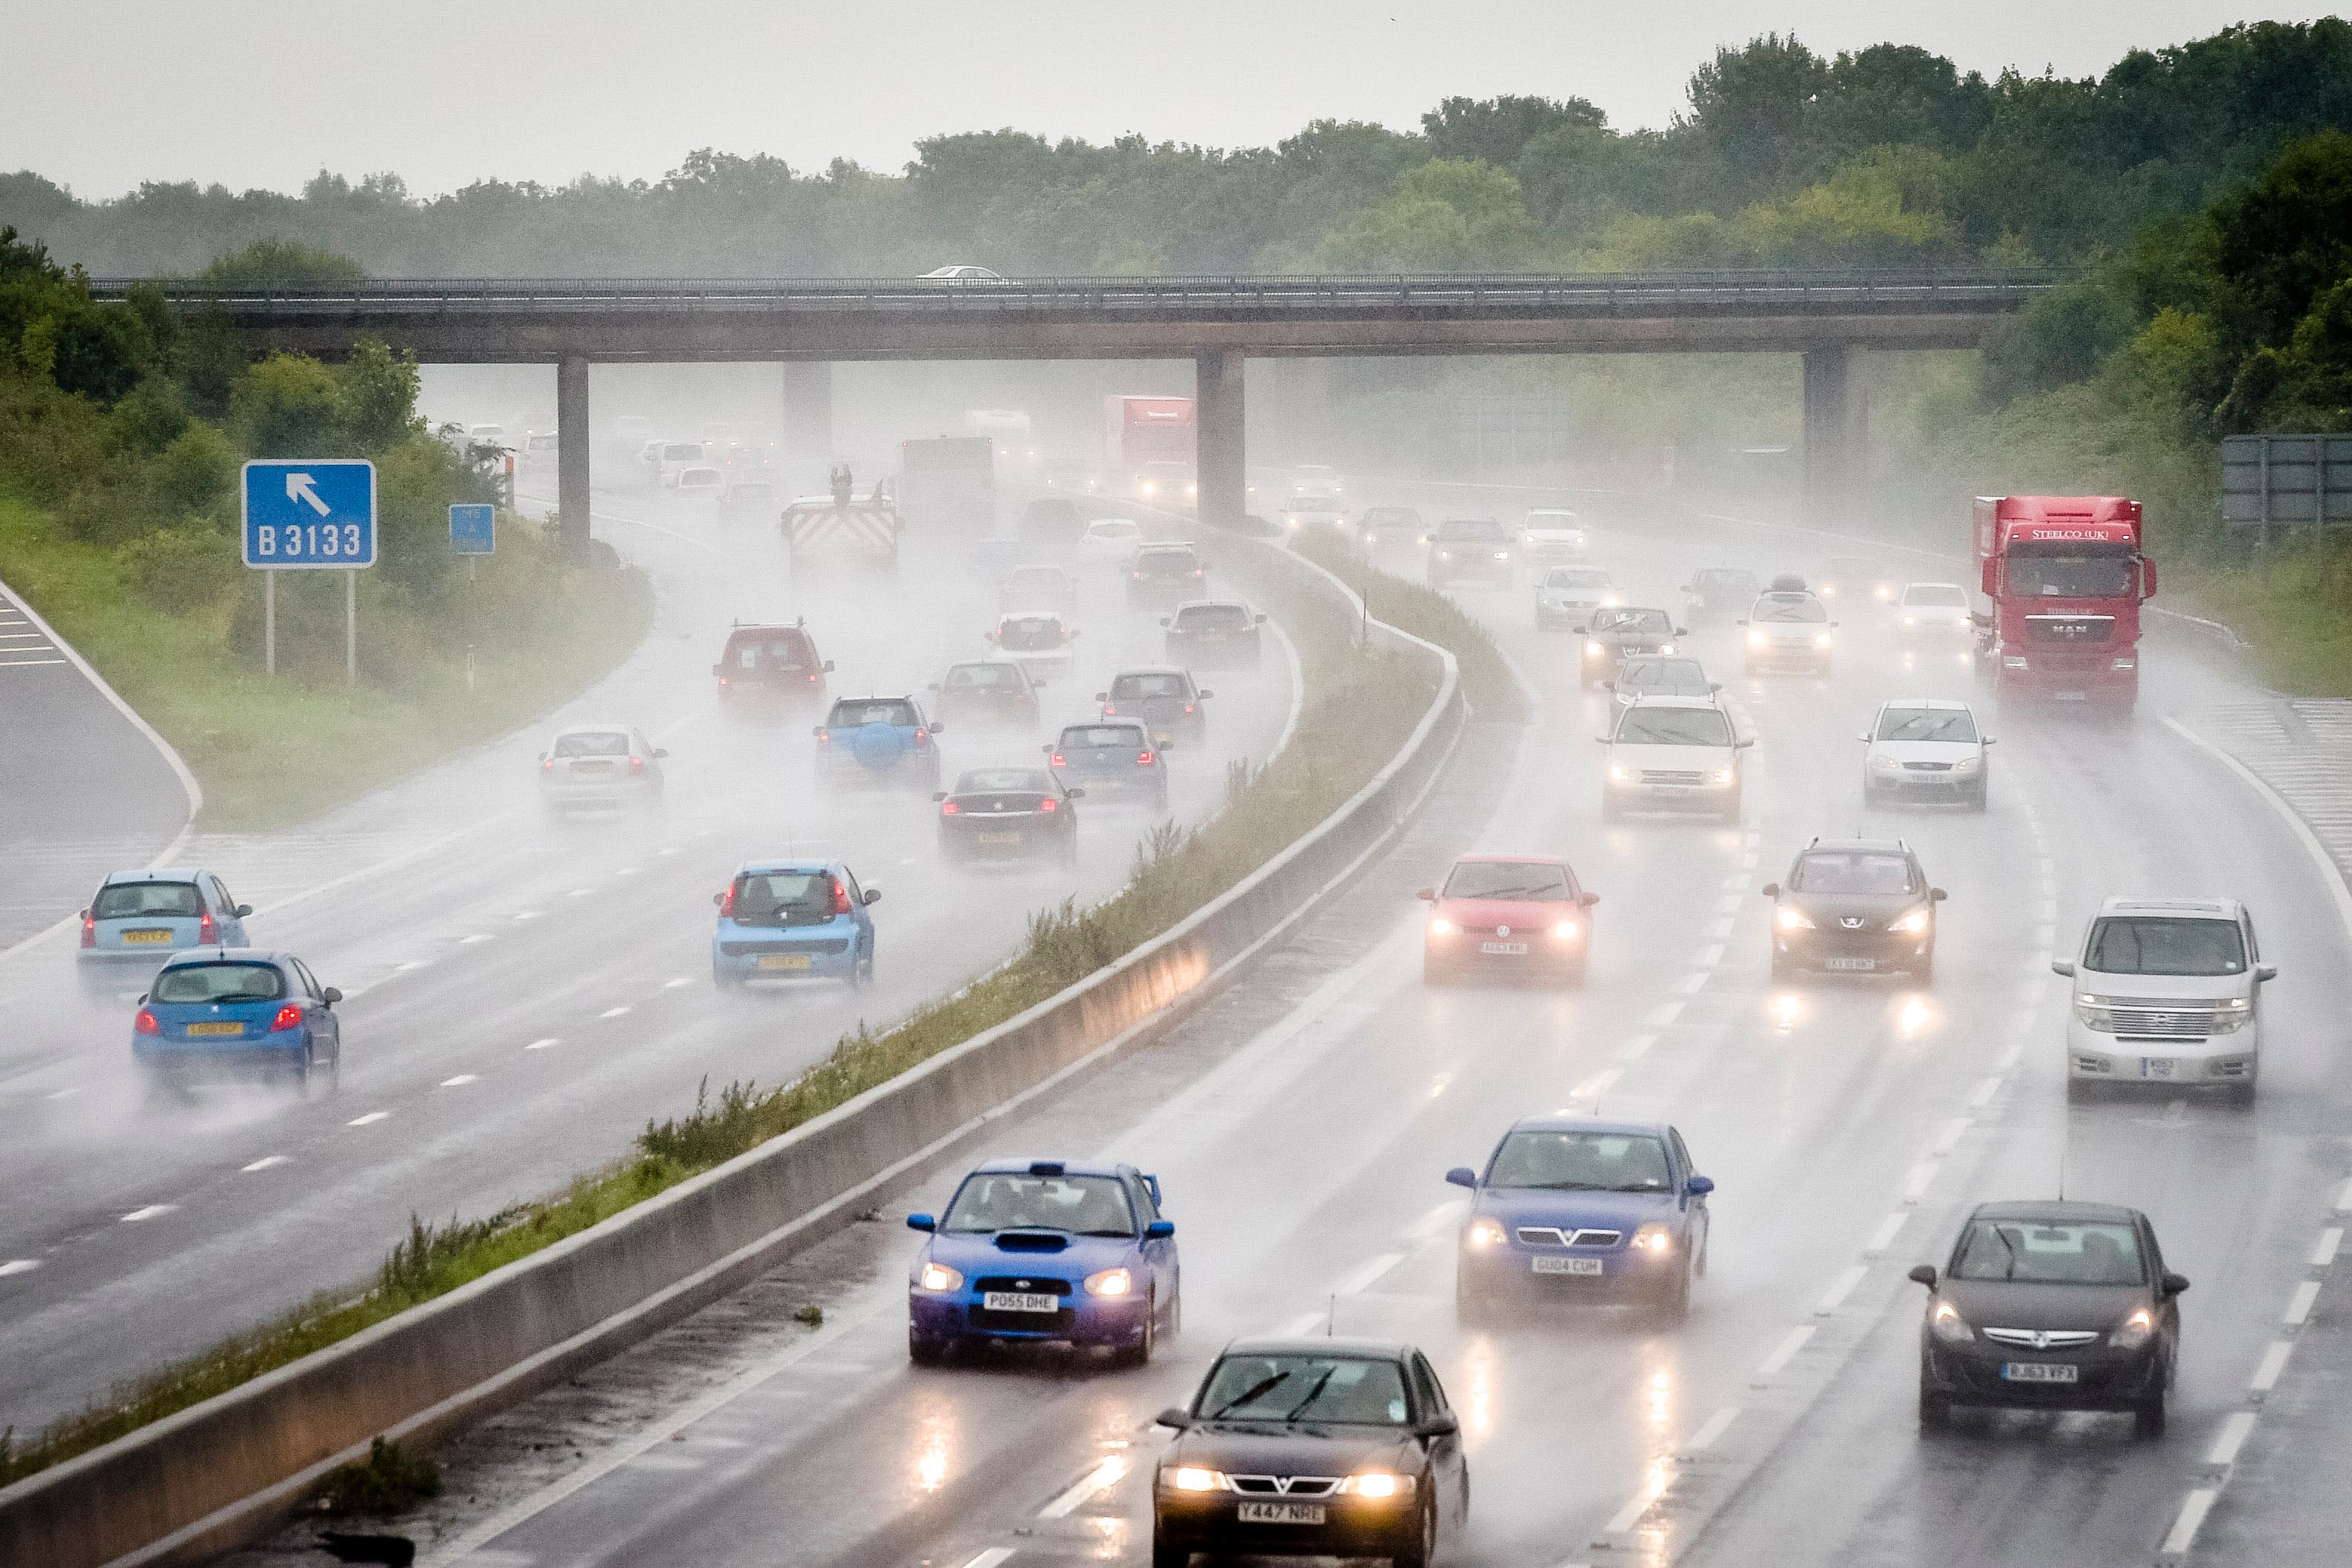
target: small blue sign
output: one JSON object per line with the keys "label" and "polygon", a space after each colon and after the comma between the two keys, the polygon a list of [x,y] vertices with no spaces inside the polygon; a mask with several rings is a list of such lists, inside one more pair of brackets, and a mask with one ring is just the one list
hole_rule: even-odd
{"label": "small blue sign", "polygon": [[481,503],[457,503],[449,507],[450,539],[454,552],[461,555],[488,555],[495,552],[495,510],[493,505]]}
{"label": "small blue sign", "polygon": [[278,570],[372,567],[377,562],[375,470],[372,462],[349,459],[252,460],[244,465],[242,503],[244,563],[251,568]]}

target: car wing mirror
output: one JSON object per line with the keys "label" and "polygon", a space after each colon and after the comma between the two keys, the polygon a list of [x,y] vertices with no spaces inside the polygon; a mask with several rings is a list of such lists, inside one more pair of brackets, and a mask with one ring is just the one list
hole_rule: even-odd
{"label": "car wing mirror", "polygon": [[1097,702],[1108,702],[1110,695],[1106,691],[1099,691],[1095,694],[1094,700]]}
{"label": "car wing mirror", "polygon": [[1988,735],[1981,737],[1979,744],[1989,746],[1997,742],[1997,738]]}
{"label": "car wing mirror", "polygon": [[1470,1167],[1454,1167],[1445,1172],[1444,1180],[1450,1184],[1475,1189],[1476,1183],[1476,1174]]}
{"label": "car wing mirror", "polygon": [[2076,964],[2073,960],[2052,960],[2051,968],[2053,973],[2063,976],[2073,977],[2076,973]]}
{"label": "car wing mirror", "polygon": [[1254,616],[1254,624],[1265,624],[1267,619],[1267,616],[1264,613],[1258,613]]}
{"label": "car wing mirror", "polygon": [[1691,1196],[1705,1196],[1715,1191],[1716,1185],[1710,1177],[1694,1174],[1685,1182],[1685,1192]]}
{"label": "car wing mirror", "polygon": [[711,668],[711,674],[716,675],[724,675],[726,671],[726,666],[722,663],[716,663]]}
{"label": "car wing mirror", "polygon": [[812,734],[821,737],[825,733],[825,725],[814,725],[811,731]]}
{"label": "car wing mirror", "polygon": [[1747,618],[1743,617],[1736,620],[1734,624],[1738,626],[1744,626],[1749,624]]}
{"label": "car wing mirror", "polygon": [[1195,694],[1198,700],[1206,700],[1213,698],[1215,694],[1213,690],[1202,689]]}
{"label": "car wing mirror", "polygon": [[1759,889],[1760,894],[1768,898],[1777,899],[1780,893],[1780,887],[1778,882],[1764,884]]}
{"label": "car wing mirror", "polygon": [[1159,1240],[1171,1238],[1175,1232],[1173,1222],[1163,1218],[1150,1222],[1145,1227],[1144,1236],[1146,1240]]}
{"label": "car wing mirror", "polygon": [[235,914],[239,918],[244,918],[251,915],[253,911],[253,905],[241,903],[235,906]]}
{"label": "car wing mirror", "polygon": [[1603,689],[1612,691],[1617,690],[1617,683],[1612,679],[1601,681],[1601,685]]}
{"label": "car wing mirror", "polygon": [[2164,1295],[2175,1296],[2190,1289],[2190,1282],[2186,1277],[2177,1273],[2167,1272],[2162,1278],[2160,1283]]}
{"label": "car wing mirror", "polygon": [[723,906],[725,900],[724,891],[711,895],[711,900],[715,906]]}
{"label": "car wing mirror", "polygon": [[1711,682],[1708,686],[1708,690],[1710,694],[1719,693],[1722,689],[1722,682]]}
{"label": "car wing mirror", "polygon": [[1922,1264],[1915,1267],[1907,1274],[1908,1279],[1931,1289],[1935,1289],[1937,1282],[1937,1272],[1932,1265]]}
{"label": "car wing mirror", "polygon": [[1939,888],[1930,888],[1929,894],[1931,901],[1939,902],[1947,900],[1949,895],[1947,890]]}
{"label": "car wing mirror", "polygon": [[1580,895],[1579,901],[1583,907],[1590,908],[1601,901],[1601,896],[1597,892],[1586,891]]}
{"label": "car wing mirror", "polygon": [[869,887],[862,890],[862,903],[870,906],[879,901],[883,891],[877,888]]}
{"label": "car wing mirror", "polygon": [[1181,1431],[1192,1426],[1192,1418],[1188,1412],[1179,1407],[1170,1407],[1160,1412],[1154,1419],[1153,1424]]}
{"label": "car wing mirror", "polygon": [[666,758],[669,753],[666,748],[657,747],[653,750],[653,755],[656,760]]}
{"label": "car wing mirror", "polygon": [[343,999],[344,994],[338,987],[329,986],[324,988],[322,994],[323,1001],[331,1006]]}
{"label": "car wing mirror", "polygon": [[833,673],[835,668],[834,661],[824,660],[821,667],[823,673]]}
{"label": "car wing mirror", "polygon": [[927,689],[936,692],[940,692],[943,689],[940,682],[931,682],[928,684]]}
{"label": "car wing mirror", "polygon": [[2271,964],[2257,964],[2254,970],[2254,977],[2259,983],[2275,979],[2278,973],[2277,966]]}
{"label": "car wing mirror", "polygon": [[943,791],[934,792],[932,798],[936,803],[946,802],[950,797],[949,792]]}
{"label": "car wing mirror", "polygon": [[1167,616],[1159,617],[1159,625],[1166,628],[1171,625],[1171,618]]}
{"label": "car wing mirror", "polygon": [[547,752],[543,751],[538,754],[538,760],[544,762],[548,760],[549,754]]}
{"label": "car wing mirror", "polygon": [[1871,742],[1872,738],[1870,732],[1865,731],[1857,734],[1857,740],[1866,744]]}
{"label": "car wing mirror", "polygon": [[906,1222],[908,1228],[920,1232],[930,1233],[935,1231],[937,1226],[935,1216],[927,1213],[912,1213],[908,1215]]}
{"label": "car wing mirror", "polygon": [[1440,1437],[1456,1436],[1460,1430],[1458,1418],[1450,1413],[1434,1415],[1423,1422],[1418,1428],[1420,1435],[1425,1437]]}
{"label": "car wing mirror", "polygon": [[1437,897],[1437,891],[1433,888],[1423,888],[1416,890],[1414,895],[1417,900],[1434,902]]}
{"label": "car wing mirror", "polygon": [[1074,800],[1083,798],[1087,792],[1083,786],[1071,786],[1065,792],[1067,798]]}
{"label": "car wing mirror", "polygon": [[1734,750],[1751,749],[1757,742],[1753,736],[1735,738]]}
{"label": "car wing mirror", "polygon": [[1684,637],[1689,635],[1687,628],[1678,626],[1674,629],[1673,636],[1679,637]]}

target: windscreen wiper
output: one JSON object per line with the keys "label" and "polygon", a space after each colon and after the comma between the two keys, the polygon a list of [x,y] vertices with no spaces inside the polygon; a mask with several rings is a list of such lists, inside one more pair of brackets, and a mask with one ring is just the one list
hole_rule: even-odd
{"label": "windscreen wiper", "polygon": [[1221,1418],[1238,1407],[1250,1404],[1269,1391],[1290,1375],[1288,1371],[1276,1373],[1254,1385],[1240,1395],[1221,1406],[1207,1418],[1213,1419]]}

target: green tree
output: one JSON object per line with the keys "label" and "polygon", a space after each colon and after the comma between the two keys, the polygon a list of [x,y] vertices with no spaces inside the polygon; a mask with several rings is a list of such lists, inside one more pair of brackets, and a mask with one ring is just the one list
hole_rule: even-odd
{"label": "green tree", "polygon": [[1687,125],[1719,161],[1728,182],[1723,198],[1732,202],[1765,193],[1797,168],[1811,112],[1830,82],[1829,66],[1792,35],[1785,37],[1776,33],[1757,37],[1742,47],[1722,47],[1690,77],[1687,90],[1692,110]]}
{"label": "green tree", "polygon": [[1478,101],[1464,97],[1449,97],[1420,119],[1432,155],[1446,160],[1482,161],[1502,168],[1516,163],[1529,144],[1541,137],[1562,132],[1599,132],[1606,129],[1605,112],[1581,98],[1556,100],[1539,97],[1507,95]]}
{"label": "green tree", "polygon": [[237,287],[258,288],[352,283],[364,280],[368,273],[358,262],[332,251],[278,237],[259,238],[236,253],[216,256],[200,274],[205,281]]}
{"label": "green tree", "polygon": [[343,437],[340,391],[333,374],[326,366],[308,357],[278,353],[254,363],[239,377],[231,393],[232,414],[253,457],[271,458],[346,456],[347,444]]}
{"label": "green tree", "polygon": [[1358,212],[1327,236],[1318,253],[1323,266],[1334,270],[1425,272],[1512,267],[1521,263],[1533,232],[1516,178],[1483,162],[1438,159],[1400,175],[1384,199]]}
{"label": "green tree", "polygon": [[363,453],[375,453],[409,436],[423,433],[423,423],[415,409],[421,384],[417,364],[412,353],[394,352],[379,340],[362,339],[354,343],[351,356],[335,373],[339,421],[345,437]]}

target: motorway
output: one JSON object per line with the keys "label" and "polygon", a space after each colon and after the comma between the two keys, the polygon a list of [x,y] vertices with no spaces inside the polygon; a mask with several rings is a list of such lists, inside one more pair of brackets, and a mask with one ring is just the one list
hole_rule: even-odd
{"label": "motorway", "polygon": [[[1461,592],[1538,690],[1533,725],[1475,724],[1423,818],[1299,937],[1170,1040],[1122,1058],[1047,1105],[995,1124],[960,1158],[748,1290],[452,1446],[446,1497],[406,1521],[431,1564],[765,1564],[990,1568],[1148,1561],[1154,1412],[1182,1401],[1227,1337],[1278,1330],[1406,1337],[1428,1351],[1464,1418],[1476,1503],[1455,1563],[1531,1568],[1589,1563],[2143,1563],[2156,1554],[2245,1403],[2343,1184],[2352,1086],[2338,1043],[2352,958],[2334,886],[2284,820],[2190,736],[2252,700],[2177,637],[2154,638],[2137,716],[2120,725],[1996,720],[1991,810],[1862,808],[1856,732],[1889,695],[1976,695],[1958,647],[1916,651],[1849,613],[1833,677],[1741,678],[1729,627],[1691,639],[1759,733],[1740,826],[1598,817],[1602,694],[1576,689],[1571,637],[1536,633],[1525,588]],[[1916,1261],[1941,1261],[1965,1209],[1985,1198],[2053,1195],[2144,1207],[2191,1289],[2169,1435],[2142,1442],[2118,1416],[2004,1415],[1924,1438],[1915,1422]],[[1120,1157],[1160,1174],[1185,1260],[1184,1334],[1146,1369],[1118,1372],[1049,1353],[915,1370],[905,1360],[906,1212],[939,1209],[969,1160],[991,1153]],[[1454,1321],[1450,1165],[1479,1163],[1510,1119],[1569,1107],[1675,1121],[1717,1189],[1710,1268],[1680,1326],[1618,1309],[1564,1310],[1477,1331]],[[2246,898],[2283,975],[2269,990],[2262,1098],[2252,1110],[2170,1093],[2068,1104],[2057,1051],[2067,994],[2046,965],[2115,890]],[[1903,834],[1945,889],[1937,982],[1769,983],[1763,884],[1816,832]],[[1414,889],[1467,847],[1565,852],[1600,895],[1591,984],[1575,993],[1423,986]],[[1685,522],[1665,532],[1596,531],[1594,559],[1657,605],[1698,563],[1801,570],[1844,549],[1823,541]],[[321,1563],[300,1528],[241,1563]],[[2267,1536],[2238,1529],[2230,1560],[2253,1560]]]}
{"label": "motorway", "polygon": [[[864,1024],[880,1026],[1005,960],[1020,946],[1030,913],[1071,895],[1096,900],[1121,885],[1150,819],[1141,808],[1082,806],[1079,868],[941,866],[929,799],[910,791],[812,791],[814,710],[761,727],[722,714],[710,672],[732,620],[807,617],[840,694],[918,690],[955,660],[984,658],[996,611],[992,579],[966,563],[964,543],[910,544],[895,586],[835,565],[793,581],[773,524],[724,523],[706,509],[633,485],[600,493],[597,528],[656,582],[656,625],[636,654],[548,723],[462,754],[293,834],[195,837],[176,858],[215,870],[255,913],[252,942],[292,950],[346,996],[340,1092],[305,1101],[292,1089],[205,1090],[188,1102],[146,1098],[129,1061],[131,995],[88,1002],[76,994],[72,932],[57,931],[0,960],[0,1426],[27,1433],[125,1380],[370,1275],[412,1219],[486,1216],[625,1155],[646,1120],[689,1110],[699,1081],[785,1080]],[[817,852],[846,859],[866,886],[878,889],[877,982],[857,993],[832,982],[787,982],[715,994],[708,963],[713,896],[747,856]],[[532,763],[556,722],[634,722],[670,751],[665,798],[656,809],[542,821]],[[1193,818],[1221,803],[1228,759],[1270,755],[1295,716],[1294,673],[1275,639],[1261,675],[1219,678],[1208,746],[1171,753],[1174,814]],[[1084,588],[1075,669],[1040,693],[1048,726],[1095,715],[1091,697],[1115,668],[1160,660],[1157,614],[1126,609],[1117,580],[1098,574]],[[948,768],[1038,760],[1040,734],[962,731],[942,737]],[[73,913],[102,868],[79,869],[47,921]],[[142,865],[160,845],[142,842],[120,861]]]}

